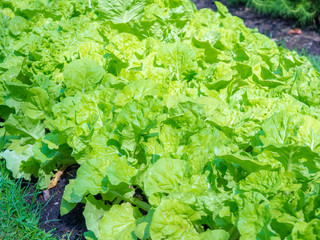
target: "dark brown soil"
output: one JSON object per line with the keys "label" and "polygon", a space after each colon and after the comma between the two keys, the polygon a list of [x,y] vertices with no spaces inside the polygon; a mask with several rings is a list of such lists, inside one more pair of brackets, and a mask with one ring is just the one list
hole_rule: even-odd
{"label": "dark brown soil", "polygon": [[[299,26],[295,20],[289,19],[274,18],[269,15],[262,15],[253,10],[249,9],[244,5],[232,5],[228,4],[227,0],[220,0],[220,2],[227,6],[230,13],[241,18],[244,22],[247,27],[252,28],[257,28],[259,32],[264,34],[268,36],[274,40],[279,44],[289,49],[293,50],[304,51],[310,54],[315,55],[320,55],[320,29],[313,26],[307,26],[303,27]],[[216,11],[216,6],[212,0],[193,0],[193,1],[199,9],[204,8],[210,8]],[[302,34],[300,35],[295,34],[291,35],[288,34],[289,31],[296,28],[300,28],[302,30]]]}
{"label": "dark brown soil", "polygon": [[[76,171],[79,166],[72,166],[67,168],[55,187],[51,189],[46,192],[41,190],[36,201],[42,206],[41,210],[40,215],[39,227],[44,230],[53,234],[59,239],[68,239],[72,240],[85,239],[82,234],[87,230],[85,224],[85,220],[83,216],[84,204],[79,204],[69,213],[61,217],[60,214],[60,207],[65,187],[69,182],[69,179],[72,179],[76,177]],[[34,191],[34,188],[31,188],[31,191]],[[50,200],[46,200],[47,197]]]}
{"label": "dark brown soil", "polygon": [[[288,20],[270,17],[261,15],[243,6],[231,6],[227,4],[227,0],[221,0],[222,3],[226,5],[231,13],[243,19],[246,26],[250,28],[257,28],[261,33],[265,34],[279,43],[290,49],[303,50],[307,51],[309,54],[320,55],[320,31],[312,26],[301,28],[303,35],[289,35],[288,31],[297,27],[295,20]],[[76,171],[77,167],[70,167],[64,173],[55,188],[49,190],[50,200],[46,201],[44,198],[44,194],[42,191],[37,199],[44,207],[41,213],[40,220],[40,228],[50,231],[61,239],[67,239],[67,233],[70,238],[68,239],[84,239],[83,234],[86,230],[84,218],[82,214],[84,205],[80,204],[68,214],[62,217],[60,215],[60,206],[65,186],[67,185],[70,179],[76,177]],[[193,0],[198,8],[212,8],[215,12],[216,10],[215,4],[210,0]]]}

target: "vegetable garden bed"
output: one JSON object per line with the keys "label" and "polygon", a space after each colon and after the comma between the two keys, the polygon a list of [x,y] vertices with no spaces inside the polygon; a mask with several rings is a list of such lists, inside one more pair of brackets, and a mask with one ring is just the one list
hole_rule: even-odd
{"label": "vegetable garden bed", "polygon": [[319,213],[320,105],[319,89],[320,75],[306,58],[277,46],[275,42],[254,30],[246,28],[242,20],[231,15],[225,6],[216,1],[217,13],[205,8],[199,11],[190,0],[161,0],[149,1],[137,0],[115,1],[105,0],[89,1],[12,1],[2,0],[1,4],[0,91],[0,114],[3,121],[1,148],[1,156],[14,177],[29,179],[36,177],[42,187],[49,198],[54,195],[56,182],[52,180],[55,174],[77,167],[75,180],[64,175],[58,185],[69,182],[64,191],[60,208],[60,215],[70,217],[73,211],[83,212],[87,229],[85,239],[319,239],[320,225]]}

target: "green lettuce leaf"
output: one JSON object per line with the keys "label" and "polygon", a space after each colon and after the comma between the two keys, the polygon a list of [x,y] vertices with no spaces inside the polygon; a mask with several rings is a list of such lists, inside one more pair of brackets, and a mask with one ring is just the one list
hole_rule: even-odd
{"label": "green lettuce leaf", "polygon": [[194,227],[192,223],[200,219],[200,216],[198,212],[196,212],[186,204],[182,203],[177,200],[163,200],[159,206],[155,211],[153,215],[153,219],[150,228],[151,239],[179,239],[183,238],[194,239],[200,239],[198,233]]}
{"label": "green lettuce leaf", "polygon": [[22,178],[30,179],[31,175],[26,173],[22,172],[20,168],[23,162],[26,162],[32,155],[32,148],[31,146],[27,146],[22,149],[21,148],[21,153],[18,153],[14,151],[7,149],[3,152],[0,153],[0,158],[4,158],[6,161],[6,166],[12,173],[14,178],[19,178],[24,177]]}
{"label": "green lettuce leaf", "polygon": [[83,58],[85,59],[76,60],[72,62],[65,67],[64,74],[65,81],[64,82],[66,86],[66,95],[73,95],[77,92],[86,92],[94,89],[104,76],[104,72],[103,68],[92,60]]}
{"label": "green lettuce leaf", "polygon": [[131,21],[132,20],[137,20],[141,17],[144,12],[145,1],[143,0],[122,0],[118,1],[112,0],[111,1],[107,0],[100,0],[98,1],[99,11],[103,14],[105,18],[117,24],[122,23],[127,23]]}
{"label": "green lettuce leaf", "polygon": [[115,240],[126,239],[137,239],[134,232],[136,224],[136,218],[141,215],[129,203],[125,203],[121,205],[115,205],[107,212],[103,216],[101,220],[99,225],[100,233],[100,239],[111,239]]}
{"label": "green lettuce leaf", "polygon": [[10,115],[8,119],[6,121],[4,125],[7,132],[13,135],[18,135],[24,137],[30,137],[36,140],[44,136],[45,132],[45,126],[43,122],[42,124],[42,121],[38,119],[32,119],[28,117],[21,116],[15,115]]}

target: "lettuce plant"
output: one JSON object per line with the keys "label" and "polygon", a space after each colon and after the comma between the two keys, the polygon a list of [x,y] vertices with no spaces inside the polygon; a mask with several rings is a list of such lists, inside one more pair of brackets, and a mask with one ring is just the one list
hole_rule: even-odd
{"label": "lettuce plant", "polygon": [[245,27],[242,20],[231,15],[221,3],[217,2],[218,12],[205,9],[198,11],[192,1],[182,0],[54,0],[50,1],[2,0],[0,16],[0,74],[1,156],[15,177],[28,179],[32,176],[39,178],[42,187],[46,188],[56,170],[78,163],[77,177],[66,186],[61,206],[61,215],[66,214],[81,202],[85,204],[84,214],[88,231],[85,235],[87,239],[239,239],[319,239],[320,225],[320,173],[320,73],[315,70],[307,59],[276,45],[272,40],[254,30]]}

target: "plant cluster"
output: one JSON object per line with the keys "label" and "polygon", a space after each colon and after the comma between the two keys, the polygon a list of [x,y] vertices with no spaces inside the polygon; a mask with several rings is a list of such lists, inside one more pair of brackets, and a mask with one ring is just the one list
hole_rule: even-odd
{"label": "plant cluster", "polygon": [[73,164],[80,164],[76,177],[66,187],[61,206],[61,215],[66,214],[80,202],[85,204],[84,214],[88,231],[85,235],[87,239],[222,239],[319,239],[320,225],[320,93],[320,75],[306,58],[277,46],[272,40],[254,30],[246,28],[242,20],[231,15],[223,5],[216,1],[218,12],[205,9],[198,11],[190,0],[72,0],[68,1],[56,0],[2,0],[0,15],[0,114],[3,121],[1,130],[1,155],[14,177],[28,179],[32,176],[39,178],[39,185],[46,189],[55,171]]}

